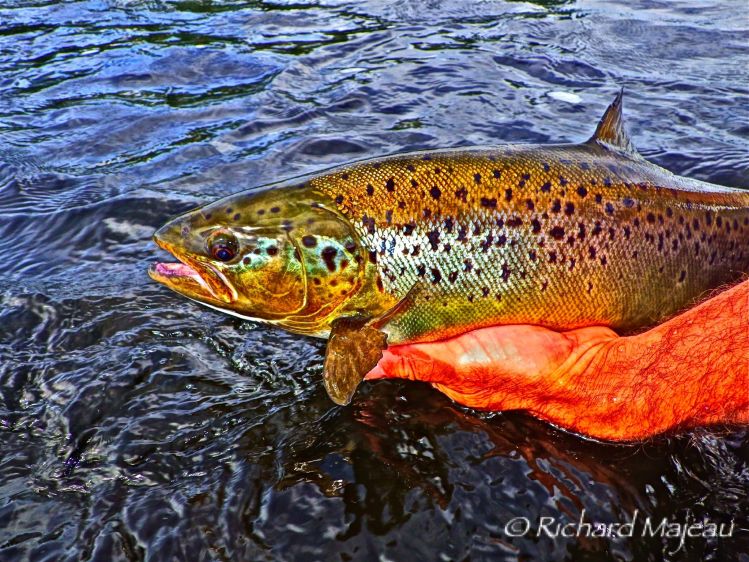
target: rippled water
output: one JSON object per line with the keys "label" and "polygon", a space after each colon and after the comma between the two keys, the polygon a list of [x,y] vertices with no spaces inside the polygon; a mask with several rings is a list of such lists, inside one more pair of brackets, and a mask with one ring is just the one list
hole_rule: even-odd
{"label": "rippled water", "polygon": [[[323,343],[221,316],[180,298],[148,280],[145,270],[158,254],[149,237],[169,216],[220,195],[354,159],[414,149],[509,142],[575,141],[586,138],[618,87],[625,86],[627,122],[641,153],[677,173],[732,186],[749,187],[749,5],[744,1],[605,2],[429,1],[317,2],[91,0],[74,2],[4,0],[0,13],[0,560],[662,560],[749,560],[749,437],[745,430],[698,431],[637,446],[611,446],[585,441],[518,414],[486,415],[463,409],[419,383],[380,382],[364,385],[349,408],[333,406],[320,382]],[[737,522],[732,539],[624,538],[510,538],[503,529],[514,516],[553,516],[563,523],[579,520],[584,509],[587,521],[627,522],[633,513],[671,521]]]}

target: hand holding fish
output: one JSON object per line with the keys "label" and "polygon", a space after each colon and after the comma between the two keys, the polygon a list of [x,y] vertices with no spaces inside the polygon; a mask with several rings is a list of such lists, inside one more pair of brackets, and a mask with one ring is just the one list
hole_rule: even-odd
{"label": "hand holding fish", "polygon": [[[204,305],[238,317],[268,323],[296,333],[328,339],[322,379],[333,402],[348,405],[364,376],[371,372],[390,345],[378,373],[427,380],[460,402],[490,409],[524,408],[563,426],[605,439],[635,439],[687,424],[725,421],[746,405],[747,343],[746,284],[738,304],[721,296],[638,336],[619,338],[653,326],[696,302],[706,292],[741,281],[749,272],[749,192],[678,176],[643,159],[623,129],[621,92],[605,112],[592,137],[582,144],[506,145],[401,154],[361,161],[255,191],[239,192],[174,218],[155,233],[155,243],[175,256],[180,263],[155,263],[149,273],[155,280]],[[727,314],[728,305],[744,307],[743,313]]]}
{"label": "hand holding fish", "polygon": [[675,428],[709,424],[749,423],[749,279],[648,331],[634,336],[620,337],[607,327],[589,327],[563,332],[530,325],[508,325],[481,329],[440,342],[391,346],[366,379],[403,378],[428,382],[457,402],[471,407],[490,410],[524,410],[564,428],[596,438],[612,440],[632,440],[645,438]]}

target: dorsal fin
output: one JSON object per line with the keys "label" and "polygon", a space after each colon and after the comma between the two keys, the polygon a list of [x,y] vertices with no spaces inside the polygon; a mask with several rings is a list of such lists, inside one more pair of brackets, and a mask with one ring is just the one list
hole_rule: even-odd
{"label": "dorsal fin", "polygon": [[625,131],[623,123],[622,110],[623,87],[612,103],[608,107],[600,121],[594,134],[588,142],[590,144],[597,144],[625,152],[633,156],[638,154]]}

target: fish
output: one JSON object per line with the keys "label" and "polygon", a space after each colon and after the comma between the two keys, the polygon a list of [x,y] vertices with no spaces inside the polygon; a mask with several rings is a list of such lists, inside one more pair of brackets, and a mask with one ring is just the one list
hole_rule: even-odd
{"label": "fish", "polygon": [[180,261],[151,265],[149,276],[188,298],[225,313],[328,340],[322,376],[327,392],[336,404],[348,404],[364,375],[376,365],[388,345],[437,341],[490,325],[533,324],[560,331],[599,324],[625,334],[649,327],[687,307],[711,290],[739,281],[749,273],[749,191],[681,177],[645,160],[635,149],[623,126],[621,90],[607,109],[590,140],[577,144],[539,145],[521,144],[411,152],[360,161],[231,195],[174,218],[156,232],[153,240]]}

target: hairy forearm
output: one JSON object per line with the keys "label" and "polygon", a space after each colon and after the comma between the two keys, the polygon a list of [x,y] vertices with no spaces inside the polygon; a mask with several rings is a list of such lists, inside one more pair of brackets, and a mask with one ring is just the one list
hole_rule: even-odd
{"label": "hairy forearm", "polygon": [[571,356],[558,370],[548,400],[528,405],[528,409],[552,422],[585,434],[611,440],[630,440],[644,438],[673,428],[718,423],[749,422],[749,281],[745,281],[663,324],[642,334],[597,343]]}

